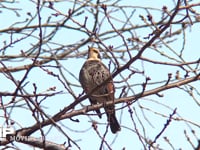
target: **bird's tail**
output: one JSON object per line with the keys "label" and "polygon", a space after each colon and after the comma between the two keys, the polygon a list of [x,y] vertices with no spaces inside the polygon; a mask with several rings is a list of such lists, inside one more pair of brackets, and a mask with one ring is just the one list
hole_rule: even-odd
{"label": "bird's tail", "polygon": [[121,130],[120,124],[119,124],[117,119],[115,115],[115,113],[111,113],[109,114],[108,115],[108,120],[110,124],[110,126],[112,133],[115,133]]}

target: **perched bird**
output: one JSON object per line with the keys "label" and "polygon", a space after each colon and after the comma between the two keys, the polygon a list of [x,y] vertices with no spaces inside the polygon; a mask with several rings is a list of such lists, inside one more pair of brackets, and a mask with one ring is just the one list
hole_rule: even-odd
{"label": "perched bird", "polygon": [[[89,94],[89,99],[92,105],[94,104],[103,103],[110,101],[113,101],[113,104],[105,106],[104,107],[107,117],[112,133],[116,133],[116,132],[121,130],[120,126],[117,120],[115,115],[114,100],[114,93],[115,91],[113,83],[112,77],[107,67],[101,62],[100,57],[99,50],[96,48],[89,47],[88,56],[88,58],[82,67],[80,71],[79,78],[79,80],[86,94]],[[96,110],[98,116],[101,118],[101,114],[100,110]],[[91,94],[91,92],[93,89],[94,91]],[[96,90],[95,90],[94,89],[96,88],[98,88]],[[101,87],[97,87],[97,86]]]}

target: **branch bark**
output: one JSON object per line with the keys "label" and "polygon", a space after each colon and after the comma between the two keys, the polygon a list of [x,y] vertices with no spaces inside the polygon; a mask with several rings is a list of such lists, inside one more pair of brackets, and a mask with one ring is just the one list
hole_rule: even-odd
{"label": "branch bark", "polygon": [[[16,131],[16,137],[17,135],[24,136],[29,136],[33,133],[40,129],[42,127],[44,127],[52,124],[52,120],[54,122],[62,121],[60,120],[71,118],[78,115],[86,115],[87,112],[94,111],[94,110],[102,108],[105,104],[95,104],[97,105],[88,106],[84,108],[78,110],[74,110],[68,113],[64,113],[66,112],[66,108],[65,107],[62,111],[55,115],[50,119],[44,121],[39,124],[38,123],[30,127],[24,128]],[[173,88],[179,87],[186,84],[199,80],[200,80],[200,73],[199,75],[189,78],[183,79],[179,81],[165,85],[162,86],[151,90],[145,91],[136,95],[118,99],[115,100],[115,104],[127,102],[131,102],[133,103],[140,99],[140,98],[156,94],[162,91],[164,91]],[[31,140],[26,143],[29,144],[33,146],[36,146],[40,147],[43,141],[38,139],[35,142],[33,137],[34,140]],[[54,148],[52,147],[56,147],[56,144],[47,142],[46,141],[45,145]],[[11,142],[12,141],[5,141],[1,142],[1,145],[5,145]],[[79,103],[75,102],[70,105],[73,105],[74,107]],[[112,103],[113,102],[106,102],[106,105],[108,105]],[[25,141],[18,141],[23,143]]]}

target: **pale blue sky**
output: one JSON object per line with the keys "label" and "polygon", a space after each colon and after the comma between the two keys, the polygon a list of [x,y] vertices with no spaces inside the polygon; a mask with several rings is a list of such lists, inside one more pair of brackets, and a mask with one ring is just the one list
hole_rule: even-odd
{"label": "pale blue sky", "polygon": [[[136,108],[133,116],[139,131],[143,133],[142,129],[137,117],[141,119],[142,123],[145,127],[146,136],[153,140],[162,129],[167,120],[166,118],[161,116],[160,114],[164,114],[168,116],[173,112],[173,109],[177,108],[177,113],[185,119],[194,122],[199,125],[200,123],[199,119],[196,117],[200,115],[200,109],[187,93],[184,93],[178,89],[172,89],[159,93],[165,96],[161,98],[155,95],[143,98],[130,107]],[[35,67],[28,76],[27,81],[30,81],[26,89],[30,92],[34,90],[32,84],[35,83],[38,85],[38,91],[45,91],[50,87],[57,86],[56,91],[64,91],[63,94],[48,98],[43,104],[45,107],[43,108],[47,114],[52,115],[71,103],[74,99],[69,95],[61,84],[57,82],[57,78],[48,75],[44,73],[40,75],[41,69]],[[65,126],[71,129],[64,128],[66,132],[83,150],[88,149],[98,149],[101,141],[91,127],[91,119],[96,120],[104,125],[98,125],[99,131],[105,132],[105,127],[106,119],[105,114],[101,120],[94,116],[89,117],[84,115],[75,117],[73,119],[79,119],[81,123],[76,123],[69,120],[65,120],[61,121]],[[110,131],[106,139],[110,145],[114,139],[115,140],[114,144],[110,146],[115,150],[121,150],[124,146],[126,150],[139,150],[144,148],[134,132],[130,132],[126,127],[133,128],[133,124],[129,116],[128,109],[124,108],[125,109],[117,111],[117,116],[120,121],[123,130],[114,136]],[[183,131],[186,130],[194,144],[197,144],[196,140],[192,134],[191,135],[190,127],[182,121],[172,121],[159,140],[157,141],[164,150],[170,149],[170,147],[163,139],[164,135],[168,137],[176,149],[181,148],[188,150],[192,149],[185,138]],[[33,15],[36,10],[35,6],[31,3],[26,1],[20,1],[20,4],[10,4],[10,7],[18,7],[24,9],[19,13],[23,16],[18,17],[12,12],[2,10],[0,14],[0,20],[5,20],[0,23],[0,29],[3,29],[9,26],[16,21],[23,21],[29,17],[25,12],[30,11]],[[198,46],[200,31],[200,24],[196,24],[186,30],[187,39],[183,57],[187,60],[192,61],[199,59],[200,53]],[[168,72],[172,73],[174,78],[176,71],[180,68],[165,66],[158,66],[154,67],[153,64],[146,63],[142,64],[140,61],[136,61],[132,66],[139,69],[143,64],[146,72],[145,75],[151,77],[151,82],[161,81],[167,78]],[[73,43],[87,37],[85,35],[73,30],[61,29],[56,36],[56,41],[62,44],[68,44]],[[74,74],[76,78],[72,77],[65,71],[66,78],[70,78],[70,82],[79,84],[78,79],[79,71],[85,60],[81,58],[79,59],[69,59],[61,61],[62,65]],[[153,1],[147,0],[142,1],[138,0],[133,1],[127,0],[119,3],[119,4],[149,7],[156,7],[161,8],[164,4],[171,10],[171,1],[167,0],[162,1],[158,0]],[[12,118],[14,119],[24,127],[32,125],[35,121],[30,118],[31,114],[28,110],[19,108],[12,111]],[[8,49],[8,54],[18,54],[20,50],[26,50],[32,44],[37,43],[36,39],[34,40],[28,39]],[[0,84],[0,91],[13,91],[15,87],[4,75],[0,74],[1,79]],[[65,142],[66,140],[61,133],[58,133],[56,129],[53,129],[46,139],[48,139],[61,144]],[[67,13],[69,6],[66,1],[61,3],[55,4],[55,8],[59,9],[63,13]],[[130,83],[143,83],[145,78],[137,75],[132,76]],[[182,41],[182,36],[179,36],[177,41],[169,45],[173,48],[181,49]],[[43,19],[48,18],[48,16],[55,12],[53,10],[44,8],[44,12],[41,14]],[[143,55],[147,57],[160,60],[149,48]],[[135,24],[142,23],[138,16],[140,14],[144,14],[146,17],[146,12],[141,9],[135,16]],[[145,120],[139,106],[142,106],[151,110],[143,110],[146,116],[152,124],[152,126]],[[139,35],[141,38],[148,35],[151,30],[142,30],[141,28]],[[21,72],[12,74],[16,79],[20,80],[24,73],[22,70]],[[13,66],[26,63],[31,61],[29,58],[20,63],[9,63],[8,66]],[[73,87],[76,95],[81,93],[82,89],[78,87]],[[111,43],[115,46],[121,45],[120,40],[116,39]],[[136,93],[141,90],[141,86],[136,86],[132,90]],[[191,127],[196,130],[196,135],[200,135],[200,131],[197,127],[193,126]],[[1,40],[8,40],[9,36],[1,35]],[[90,19],[92,23],[93,18],[89,16],[88,21],[88,26],[90,26]],[[106,24],[102,30],[107,30],[111,28]],[[199,81],[191,84],[199,88]],[[28,147],[20,144],[19,147],[24,150]],[[11,97],[3,97],[4,101],[9,101]],[[162,51],[169,52],[167,48],[163,46]],[[115,81],[122,80],[118,75],[114,80]],[[57,69],[50,68],[54,73],[58,73]],[[103,59],[103,62],[108,66],[108,60]],[[90,103],[87,100],[83,102],[84,106]],[[57,21],[63,17],[54,17],[55,21]],[[155,19],[159,18],[161,16],[156,16],[156,11],[154,11]],[[33,134],[33,136],[40,136],[39,132]],[[84,21],[83,15],[80,16],[80,21]],[[117,104],[117,108],[121,107],[124,104]],[[120,92],[117,89],[116,96],[117,98]],[[156,86],[149,86],[146,88],[151,89]],[[80,50],[86,50],[87,45]],[[3,116],[2,111],[0,111],[0,116]],[[57,46],[49,44],[53,48]],[[81,108],[80,105],[74,109]],[[104,43],[109,45],[109,41]],[[48,130],[50,126],[44,128]],[[18,39],[17,35],[14,39]],[[0,123],[2,123],[1,117],[0,119]],[[77,133],[73,131],[77,129]],[[71,149],[75,150],[75,146]],[[120,13],[118,17],[122,16]],[[34,34],[37,35],[38,31]],[[110,6],[108,9],[112,9]],[[175,30],[177,28],[171,28]],[[123,72],[125,75],[127,72]],[[120,85],[114,85],[117,87]],[[20,128],[18,125],[16,128]],[[87,130],[87,132],[81,132]],[[0,49],[2,46],[1,42]],[[163,105],[157,104],[162,103]]]}

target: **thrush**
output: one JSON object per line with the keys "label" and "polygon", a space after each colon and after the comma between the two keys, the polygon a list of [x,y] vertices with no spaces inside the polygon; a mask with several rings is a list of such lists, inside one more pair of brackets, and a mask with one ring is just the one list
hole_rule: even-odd
{"label": "thrush", "polygon": [[[81,68],[79,76],[79,80],[86,94],[88,94],[89,100],[92,105],[106,102],[110,101],[114,102],[110,105],[104,105],[104,107],[107,117],[112,133],[116,133],[116,132],[121,130],[120,126],[118,122],[115,114],[114,97],[115,90],[112,77],[107,67],[101,62],[99,50],[97,48],[89,47],[88,54],[88,58]],[[101,118],[101,114],[100,109],[96,110],[97,115]],[[97,88],[96,89],[96,90],[93,89]]]}

